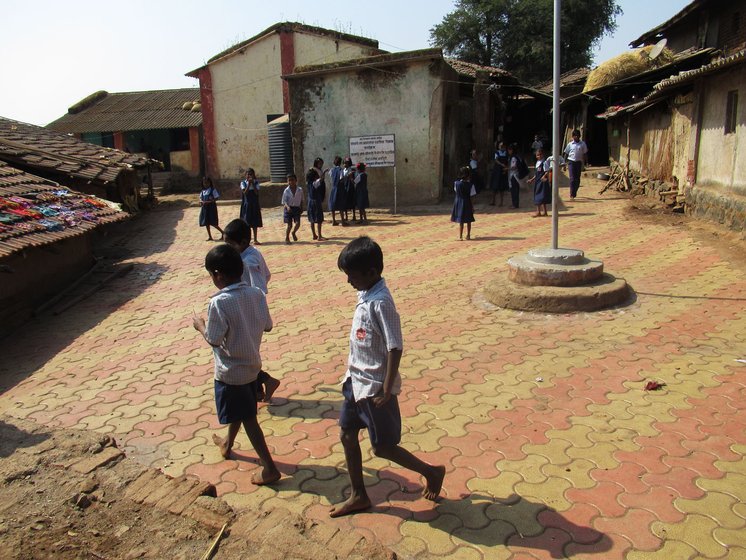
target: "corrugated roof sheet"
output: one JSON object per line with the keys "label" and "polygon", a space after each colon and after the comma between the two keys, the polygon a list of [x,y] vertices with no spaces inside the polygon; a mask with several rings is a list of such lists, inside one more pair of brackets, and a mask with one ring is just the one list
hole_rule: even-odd
{"label": "corrugated roof sheet", "polygon": [[746,48],[731,55],[719,58],[712,62],[695,69],[687,70],[662,80],[654,85],[652,91],[641,100],[608,108],[604,113],[597,115],[598,118],[608,119],[623,113],[635,112],[656,102],[661,99],[665,99],[667,91],[674,89],[699,77],[746,62]]}
{"label": "corrugated roof sheet", "polygon": [[709,0],[694,0],[673,16],[670,19],[648,31],[629,43],[629,46],[634,48],[640,46],[657,39],[660,34],[686,17],[699,7],[707,2]]}
{"label": "corrugated roof sheet", "polygon": [[67,133],[106,132],[164,129],[198,127],[202,122],[202,112],[182,109],[185,103],[200,102],[199,88],[180,89],[115,93],[108,94],[104,92],[94,98],[90,105],[79,109],[77,105],[83,104],[85,100],[73,106],[66,115],[47,125],[49,129]]}
{"label": "corrugated roof sheet", "polygon": [[124,169],[143,167],[155,161],[141,156],[80,141],[75,137],[41,127],[0,117],[0,159],[10,164],[34,169],[43,175],[45,171],[55,173],[63,173],[76,177],[98,181],[104,183],[114,181],[119,173]]}
{"label": "corrugated roof sheet", "polygon": [[82,194],[63,187],[56,183],[14,168],[0,160],[0,258],[6,257],[28,248],[46,245],[64,239],[81,235],[101,225],[125,219],[129,216],[120,210],[113,204],[93,196]]}

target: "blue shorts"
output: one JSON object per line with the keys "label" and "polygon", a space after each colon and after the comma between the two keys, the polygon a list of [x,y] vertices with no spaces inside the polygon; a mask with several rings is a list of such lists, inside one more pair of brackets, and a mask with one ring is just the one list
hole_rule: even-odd
{"label": "blue shorts", "polygon": [[295,207],[291,206],[289,210],[284,208],[283,215],[283,219],[284,223],[288,224],[293,223],[300,223],[301,215],[301,211],[302,211],[301,207]]}
{"label": "blue shorts", "polygon": [[220,424],[229,424],[257,417],[256,381],[242,385],[230,385],[214,379],[215,400],[217,413]]}
{"label": "blue shorts", "polygon": [[352,379],[347,379],[343,384],[342,391],[344,398],[339,420],[340,427],[345,431],[367,429],[373,447],[398,445],[401,440],[401,417],[397,398],[394,394],[389,401],[380,407],[376,407],[371,397],[355,402],[352,387]]}

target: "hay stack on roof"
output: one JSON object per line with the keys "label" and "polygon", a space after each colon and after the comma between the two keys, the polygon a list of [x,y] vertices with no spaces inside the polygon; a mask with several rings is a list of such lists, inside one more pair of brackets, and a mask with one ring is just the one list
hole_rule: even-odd
{"label": "hay stack on roof", "polygon": [[625,52],[604,62],[589,73],[583,92],[591,91],[611,84],[621,80],[667,64],[673,61],[674,57],[673,52],[665,47],[654,59],[649,55],[656,45],[648,45],[641,48]]}

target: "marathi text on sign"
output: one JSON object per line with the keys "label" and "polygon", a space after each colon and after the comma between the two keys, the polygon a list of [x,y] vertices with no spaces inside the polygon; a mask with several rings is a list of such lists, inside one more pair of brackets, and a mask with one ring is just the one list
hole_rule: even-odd
{"label": "marathi text on sign", "polygon": [[389,135],[381,135],[358,137],[351,137],[349,141],[349,150],[350,156],[354,162],[364,162],[367,167],[395,167],[395,135],[391,134]]}

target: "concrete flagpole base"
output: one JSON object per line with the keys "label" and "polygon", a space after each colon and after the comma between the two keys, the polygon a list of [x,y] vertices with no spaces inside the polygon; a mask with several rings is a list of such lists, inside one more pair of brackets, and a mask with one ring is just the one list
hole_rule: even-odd
{"label": "concrete flagpole base", "polygon": [[582,250],[560,248],[556,249],[543,248],[530,250],[525,256],[512,257],[508,262],[509,271],[507,277],[500,277],[490,282],[485,289],[485,297],[496,306],[518,310],[557,313],[599,310],[623,303],[630,297],[630,289],[626,282],[604,272],[602,262],[587,259]]}

